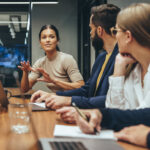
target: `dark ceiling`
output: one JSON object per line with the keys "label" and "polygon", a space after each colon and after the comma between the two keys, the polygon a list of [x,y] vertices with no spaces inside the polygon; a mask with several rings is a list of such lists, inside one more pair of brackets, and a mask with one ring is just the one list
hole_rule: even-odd
{"label": "dark ceiling", "polygon": [[[56,0],[20,0],[0,0],[0,45],[7,47],[12,47],[16,45],[17,44],[24,44],[25,42],[25,38],[26,36],[26,41],[28,41],[26,34],[27,34],[27,26],[31,21],[29,23],[28,19],[28,15],[29,15],[31,11],[30,10],[31,7],[30,6],[31,3],[30,2],[59,2]],[[20,29],[17,31],[14,30],[14,26],[15,26],[11,19],[12,16],[16,16],[21,19],[17,21],[21,21],[20,22],[18,25]],[[10,23],[15,33],[12,34],[15,34],[15,37],[12,38],[10,31],[9,25]],[[19,4],[12,4],[12,2],[18,2]],[[21,4],[23,2],[29,2],[28,4]],[[24,23],[21,22],[23,21]]]}
{"label": "dark ceiling", "polygon": [[[12,38],[11,33],[10,35],[10,30],[9,25],[10,23],[13,27],[13,21],[11,24],[11,16],[16,16],[23,19],[25,18],[27,19],[27,17],[29,10],[29,5],[25,4],[19,5],[21,4],[9,4],[1,4],[0,7],[0,39],[3,45],[3,46],[8,47],[12,47],[16,45],[17,44],[24,44],[26,34],[27,30],[26,25],[22,26],[20,22],[19,24],[20,30],[18,31],[14,31],[15,33],[15,38]],[[27,20],[19,20],[17,21],[26,21],[27,23]]]}

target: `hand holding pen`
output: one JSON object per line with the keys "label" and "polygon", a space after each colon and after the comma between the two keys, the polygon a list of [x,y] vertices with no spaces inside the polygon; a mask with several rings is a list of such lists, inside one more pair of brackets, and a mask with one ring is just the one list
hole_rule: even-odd
{"label": "hand holding pen", "polygon": [[95,133],[100,132],[101,126],[100,128],[101,119],[102,121],[102,116],[99,110],[95,109],[91,109],[91,110],[89,109],[81,111],[80,109],[76,107],[75,103],[71,104],[73,105],[77,112],[76,115],[76,121],[81,130],[85,133],[90,134],[97,134]]}

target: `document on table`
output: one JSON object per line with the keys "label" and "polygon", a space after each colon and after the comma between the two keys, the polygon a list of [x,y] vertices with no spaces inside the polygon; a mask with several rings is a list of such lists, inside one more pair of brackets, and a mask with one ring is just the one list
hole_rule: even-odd
{"label": "document on table", "polygon": [[32,107],[32,111],[45,111],[50,110],[50,109],[46,107],[45,103],[30,103]]}
{"label": "document on table", "polygon": [[29,103],[32,105],[33,104],[39,106],[43,108],[46,108],[45,102],[39,103],[35,102],[37,103]]}
{"label": "document on table", "polygon": [[57,137],[69,137],[84,138],[99,139],[106,139],[113,140],[117,140],[117,138],[115,138],[113,130],[101,130],[100,133],[95,134],[97,135],[88,134],[84,134],[80,129],[78,126],[70,126],[60,125],[56,125],[54,131],[54,136]]}

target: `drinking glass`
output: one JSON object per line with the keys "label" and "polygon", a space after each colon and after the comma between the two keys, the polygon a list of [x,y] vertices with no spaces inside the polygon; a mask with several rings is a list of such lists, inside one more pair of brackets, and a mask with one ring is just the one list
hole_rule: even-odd
{"label": "drinking glass", "polygon": [[30,122],[32,109],[30,104],[27,103],[23,104],[19,104],[21,103],[17,104],[11,103],[8,105],[8,110],[10,122],[10,127],[11,131],[16,133],[17,134],[21,134],[28,133],[30,130]]}

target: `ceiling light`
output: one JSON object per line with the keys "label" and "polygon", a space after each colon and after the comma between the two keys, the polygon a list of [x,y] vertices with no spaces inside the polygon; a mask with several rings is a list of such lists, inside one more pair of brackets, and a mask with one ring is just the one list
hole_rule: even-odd
{"label": "ceiling light", "polygon": [[20,32],[21,23],[20,25],[19,21],[21,21],[21,17],[19,16],[10,16],[10,22],[11,20],[15,31],[16,32]]}
{"label": "ceiling light", "polygon": [[4,46],[2,45],[4,45],[1,39],[0,40],[0,45]]}
{"label": "ceiling light", "polygon": [[[11,22],[13,21],[0,21],[0,24],[8,24],[13,23]],[[14,23],[18,23],[27,24],[29,22],[25,21],[15,21],[17,22],[13,22]]]}
{"label": "ceiling light", "polygon": [[54,2],[50,2],[46,1],[48,2],[32,2],[32,4],[58,4],[60,2],[52,1]]}
{"label": "ceiling light", "polygon": [[24,43],[26,46],[27,42],[27,39],[25,38]]}
{"label": "ceiling light", "polygon": [[[32,0],[31,3],[34,4],[56,4],[60,3],[56,0],[50,0],[52,1],[48,0],[38,0],[40,1],[36,0],[37,1]],[[30,4],[30,1],[26,1],[18,2],[19,1],[15,2],[14,0],[14,2],[7,0],[6,1],[0,2],[0,4]]]}

